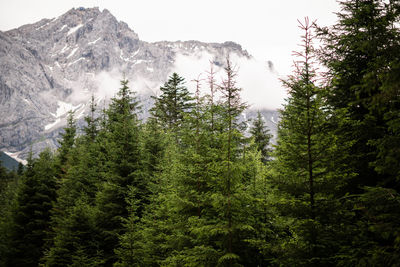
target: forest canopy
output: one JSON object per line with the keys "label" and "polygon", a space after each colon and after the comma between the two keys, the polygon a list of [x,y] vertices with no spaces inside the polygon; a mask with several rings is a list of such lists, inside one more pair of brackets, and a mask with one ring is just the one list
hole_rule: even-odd
{"label": "forest canopy", "polygon": [[[188,91],[184,78],[174,72],[160,89],[161,95],[155,98],[149,119],[140,120],[140,104],[127,79],[122,79],[120,89],[106,109],[100,110],[93,99],[83,129],[78,129],[73,111],[69,116],[56,151],[45,150],[36,158],[31,154],[25,167],[20,166],[17,172],[0,169],[0,266],[398,266],[400,258],[400,68],[399,1],[350,0],[342,1],[337,23],[329,27],[321,27],[307,18],[298,22],[303,32],[300,50],[295,53],[294,72],[282,82],[288,91],[288,96],[280,113],[276,144],[271,143],[272,136],[260,112],[252,122],[243,121],[240,116],[247,106],[240,98],[241,88],[237,86],[238,69],[228,57],[224,65],[224,80],[216,82],[211,68],[206,81],[196,80],[197,90],[193,94]],[[314,46],[315,41],[322,43],[320,48]],[[317,70],[322,65],[324,72]]]}

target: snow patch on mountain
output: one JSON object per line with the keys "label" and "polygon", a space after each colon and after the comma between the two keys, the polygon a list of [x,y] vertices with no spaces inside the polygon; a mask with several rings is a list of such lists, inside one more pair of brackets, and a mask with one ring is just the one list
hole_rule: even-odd
{"label": "snow patch on mountain", "polygon": [[65,25],[64,25],[57,31],[59,32],[64,31],[62,30],[69,26]]}
{"label": "snow patch on mountain", "polygon": [[63,116],[69,112],[69,111],[73,111],[79,107],[81,105],[75,106],[73,104],[64,102],[62,101],[58,101],[58,107],[56,113],[57,114],[52,114],[54,117],[59,118]]}
{"label": "snow patch on mountain", "polygon": [[97,43],[101,38],[100,36],[98,39],[97,37],[97,39],[93,41],[88,43],[88,45],[93,45]]}
{"label": "snow patch on mountain", "polygon": [[67,36],[71,35],[72,34],[77,31],[77,30],[83,26],[83,24],[80,24],[72,28],[68,31]]}
{"label": "snow patch on mountain", "polygon": [[75,47],[66,58],[68,59],[68,58],[72,57],[79,48],[77,47]]}
{"label": "snow patch on mountain", "polygon": [[57,125],[62,121],[60,120],[62,119],[58,118],[52,123],[48,124],[44,126],[45,131],[47,131],[51,129],[55,126]]}

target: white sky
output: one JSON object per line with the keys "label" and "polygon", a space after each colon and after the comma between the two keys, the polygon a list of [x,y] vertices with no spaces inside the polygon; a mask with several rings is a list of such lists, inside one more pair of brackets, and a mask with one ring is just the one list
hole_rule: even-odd
{"label": "white sky", "polygon": [[[0,30],[4,31],[18,27],[25,24],[36,22],[44,18],[54,18],[66,12],[73,7],[93,7],[98,6],[102,11],[105,7],[119,20],[127,23],[131,29],[136,32],[141,40],[150,42],[157,41],[196,40],[206,42],[216,42],[233,41],[238,43],[262,64],[268,61],[272,61],[279,77],[284,77],[291,73],[293,60],[292,52],[298,49],[301,32],[298,27],[297,19],[302,20],[307,16],[312,20],[317,20],[318,25],[325,26],[334,24],[336,20],[335,12],[339,12],[339,6],[336,0],[198,0],[37,0],[0,0]],[[284,95],[282,87],[277,84],[275,92],[269,94],[274,107],[283,101]],[[249,93],[250,102],[257,103],[261,97],[259,93],[272,78],[268,78],[261,87],[254,87],[254,93]],[[263,83],[262,78],[249,75],[247,79],[249,83]],[[273,83],[280,84],[279,80],[275,77]],[[258,71],[259,76],[263,76],[263,71]]]}

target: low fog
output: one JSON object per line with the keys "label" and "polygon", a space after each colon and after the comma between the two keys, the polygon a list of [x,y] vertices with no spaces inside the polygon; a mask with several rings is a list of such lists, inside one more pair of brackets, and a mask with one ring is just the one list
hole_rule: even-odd
{"label": "low fog", "polygon": [[[241,94],[243,101],[247,103],[251,108],[260,109],[276,110],[281,107],[285,97],[286,91],[283,87],[279,75],[276,71],[272,62],[268,61],[259,61],[253,58],[240,57],[234,53],[230,58],[237,71],[237,84],[242,90]],[[76,104],[89,101],[93,94],[99,103],[103,100],[108,100],[115,96],[121,86],[120,82],[124,76],[123,71],[118,69],[114,69],[111,71],[103,71],[97,74],[86,74],[80,77],[78,81],[68,83],[68,87],[72,88],[72,92],[66,101]],[[175,63],[168,76],[175,72],[185,78],[185,84],[193,94],[195,91],[196,83],[192,80],[197,79],[201,79],[201,89],[203,94],[209,93],[209,89],[207,79],[211,64],[215,59],[207,52],[203,51],[190,56],[186,55],[178,54],[175,60]],[[135,78],[128,75],[126,77],[129,81],[129,86],[140,96],[159,95],[159,88],[165,81],[158,82],[149,80],[145,78]],[[223,67],[214,64],[215,78],[217,84],[221,83],[225,76]],[[82,89],[82,84],[86,84],[87,88]]]}

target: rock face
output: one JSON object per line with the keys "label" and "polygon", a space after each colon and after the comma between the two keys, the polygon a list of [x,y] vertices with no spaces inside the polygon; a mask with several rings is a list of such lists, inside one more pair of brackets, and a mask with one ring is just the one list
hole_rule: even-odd
{"label": "rock face", "polygon": [[[247,59],[252,58],[241,46],[232,42],[219,43],[204,43],[197,41],[160,42],[152,43],[141,41],[136,33],[124,22],[120,22],[107,10],[101,11],[97,8],[80,8],[71,10],[57,18],[47,19],[9,31],[0,33],[0,150],[11,152],[24,159],[32,146],[32,151],[37,152],[48,146],[55,148],[61,127],[65,125],[65,118],[69,110],[74,110],[76,119],[82,119],[87,111],[88,101],[93,94],[100,105],[103,99],[111,98],[118,88],[118,83],[114,86],[123,75],[139,87],[139,94],[145,110],[150,105],[149,96],[154,94],[161,84],[165,82],[174,69],[178,57],[200,57],[205,54],[211,56],[213,65],[221,66],[228,54]],[[270,122],[270,118],[265,119]]]}

